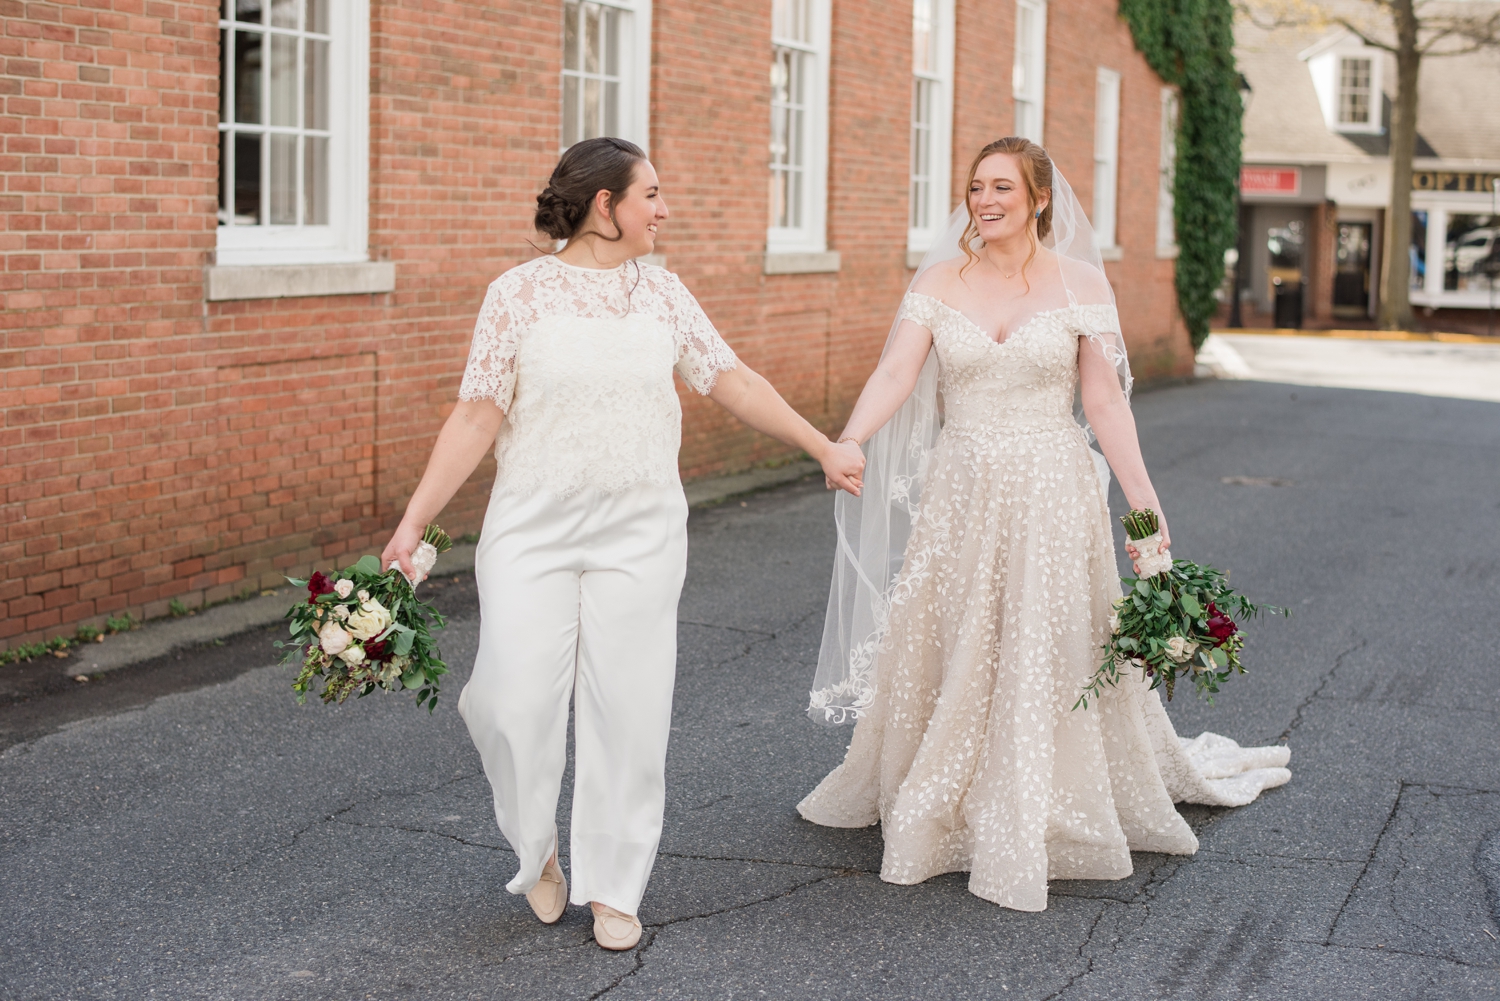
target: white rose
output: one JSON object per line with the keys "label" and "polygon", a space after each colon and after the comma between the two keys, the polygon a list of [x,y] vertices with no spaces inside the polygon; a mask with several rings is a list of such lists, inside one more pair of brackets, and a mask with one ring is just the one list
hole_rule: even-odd
{"label": "white rose", "polygon": [[338,605],[331,610],[334,617],[340,620],[347,620],[350,614],[348,606]]}
{"label": "white rose", "polygon": [[350,579],[339,580],[335,584],[335,591],[341,599],[347,599],[354,589],[354,584]]}
{"label": "white rose", "polygon": [[350,634],[332,620],[325,623],[319,631],[318,635],[321,647],[330,656],[336,656],[343,652],[349,645],[351,640]]}
{"label": "white rose", "polygon": [[376,599],[367,599],[362,602],[360,609],[349,616],[348,627],[353,636],[361,640],[368,640],[378,635],[391,624],[391,614]]}
{"label": "white rose", "polygon": [[351,645],[339,654],[340,659],[344,660],[346,664],[353,666],[357,666],[365,661],[365,653],[362,647],[357,645]]}
{"label": "white rose", "polygon": [[1181,663],[1187,661],[1197,651],[1197,644],[1190,641],[1185,637],[1175,636],[1170,639],[1167,644],[1167,654],[1174,662]]}
{"label": "white rose", "polygon": [[368,591],[361,589],[358,593],[358,598],[361,603],[368,601],[370,598]]}
{"label": "white rose", "polygon": [[1111,633],[1117,633],[1120,628],[1120,618],[1117,612],[1111,611],[1109,618],[1109,625]]}

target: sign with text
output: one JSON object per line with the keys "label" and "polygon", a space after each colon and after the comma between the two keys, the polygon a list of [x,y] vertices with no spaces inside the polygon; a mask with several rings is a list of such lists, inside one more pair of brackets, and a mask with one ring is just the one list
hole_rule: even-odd
{"label": "sign with text", "polygon": [[1412,189],[1418,191],[1469,192],[1492,194],[1494,186],[1500,179],[1500,173],[1484,172],[1414,171],[1412,178]]}
{"label": "sign with text", "polygon": [[1296,196],[1300,194],[1301,168],[1281,168],[1251,167],[1247,166],[1241,168],[1240,189],[1243,194],[1274,195]]}

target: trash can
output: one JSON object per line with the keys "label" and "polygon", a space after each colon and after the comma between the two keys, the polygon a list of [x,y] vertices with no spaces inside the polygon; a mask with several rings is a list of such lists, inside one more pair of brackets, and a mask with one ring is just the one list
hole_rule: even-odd
{"label": "trash can", "polygon": [[1279,328],[1300,328],[1302,323],[1303,282],[1294,283],[1284,282],[1282,278],[1273,278],[1274,292],[1274,327]]}

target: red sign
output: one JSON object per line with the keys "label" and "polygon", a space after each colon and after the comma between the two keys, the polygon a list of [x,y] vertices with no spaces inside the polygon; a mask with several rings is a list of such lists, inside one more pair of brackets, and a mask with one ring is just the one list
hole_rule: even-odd
{"label": "red sign", "polygon": [[1240,187],[1242,194],[1263,194],[1297,196],[1300,192],[1300,168],[1279,168],[1241,167]]}

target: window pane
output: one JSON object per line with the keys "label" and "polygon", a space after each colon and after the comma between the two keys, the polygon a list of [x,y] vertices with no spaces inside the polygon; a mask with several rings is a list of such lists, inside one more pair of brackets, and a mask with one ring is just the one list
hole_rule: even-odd
{"label": "window pane", "polygon": [[604,74],[611,76],[619,76],[618,43],[619,11],[612,8],[604,14],[605,44],[605,51]]}
{"label": "window pane", "polygon": [[262,20],[262,0],[236,0],[235,9],[235,18],[239,21],[260,24]]}
{"label": "window pane", "polygon": [[912,31],[913,49],[913,72],[924,73],[936,72],[934,17],[933,0],[913,0],[913,27]]}
{"label": "window pane", "polygon": [[563,80],[563,146],[570,146],[582,139],[581,126],[579,119],[579,79],[574,76],[565,76]]}
{"label": "window pane", "polygon": [[304,89],[304,128],[321,130],[329,128],[328,111],[328,59],[329,43],[311,40],[307,40],[305,44]]}
{"label": "window pane", "polygon": [[262,35],[258,32],[237,31],[235,35],[234,53],[235,67],[234,97],[235,103],[234,121],[241,123],[258,123],[262,122],[261,109],[261,89]]}
{"label": "window pane", "polygon": [[305,30],[322,34],[329,33],[329,0],[306,0],[306,26]]}
{"label": "window pane", "polygon": [[261,180],[261,168],[260,157],[261,137],[257,135],[236,134],[234,140],[234,193],[235,213],[234,224],[239,225],[255,225],[260,222]]}
{"label": "window pane", "polygon": [[307,137],[304,141],[304,225],[327,225],[329,221],[328,178],[328,157],[329,139],[320,137]]}
{"label": "window pane", "polygon": [[1427,233],[1428,212],[1415,210],[1412,214],[1411,235],[1411,242],[1409,247],[1410,285],[1412,289],[1421,289],[1425,286]]}
{"label": "window pane", "polygon": [[232,48],[234,32],[221,29],[220,34],[221,64],[220,97],[219,113],[221,122],[233,122],[233,117],[230,101],[231,79],[229,68],[233,63]]}
{"label": "window pane", "polygon": [[274,225],[296,225],[297,181],[297,136],[275,134],[270,136],[270,193],[270,223]]}
{"label": "window pane", "polygon": [[270,125],[297,127],[297,56],[298,38],[273,34],[270,38],[271,48],[270,94]]}
{"label": "window pane", "polygon": [[232,186],[231,153],[232,139],[233,133],[227,132],[220,132],[219,158],[218,209],[217,217],[218,225],[229,225],[230,215],[228,210],[229,192]]}
{"label": "window pane", "polygon": [[1444,274],[1444,289],[1455,291],[1488,291],[1496,286],[1496,276],[1500,269],[1500,216],[1488,214],[1455,214],[1448,215],[1445,249]]}
{"label": "window pane", "polygon": [[602,134],[599,130],[600,118],[600,80],[591,78],[584,80],[583,109],[584,138],[594,138]]}
{"label": "window pane", "polygon": [[270,22],[273,26],[294,29],[298,28],[297,19],[297,0],[271,0],[271,18]]}
{"label": "window pane", "polygon": [[619,100],[619,85],[614,82],[606,82],[604,86],[605,91],[604,100],[604,112],[603,135],[617,136],[619,132],[618,112]]}
{"label": "window pane", "polygon": [[577,70],[579,66],[579,20],[581,16],[581,8],[578,2],[570,2],[565,5],[564,68],[570,70]]}
{"label": "window pane", "polygon": [[600,69],[600,8],[592,4],[586,4],[584,11],[584,39],[583,68],[587,73],[598,73]]}

